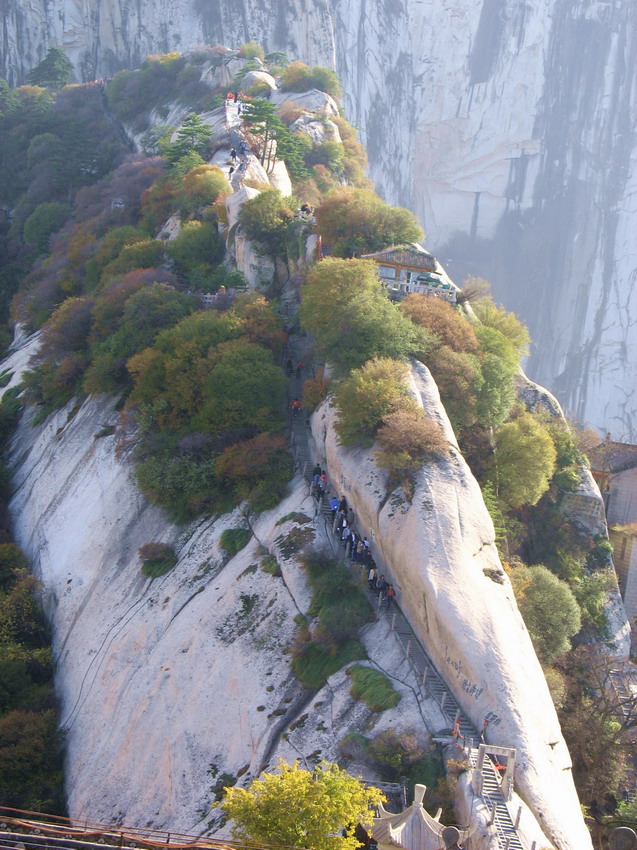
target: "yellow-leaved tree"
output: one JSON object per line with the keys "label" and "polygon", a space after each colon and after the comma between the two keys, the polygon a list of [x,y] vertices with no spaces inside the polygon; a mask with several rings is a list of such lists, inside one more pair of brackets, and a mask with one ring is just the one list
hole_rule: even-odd
{"label": "yellow-leaved tree", "polygon": [[221,805],[227,815],[233,821],[232,834],[237,839],[258,843],[284,845],[311,850],[356,850],[360,843],[353,833],[357,825],[370,825],[374,814],[373,810],[385,797],[379,789],[365,786],[361,781],[332,763],[322,762],[311,772],[300,768],[297,761],[290,766],[280,758],[277,773],[264,773],[261,778],[255,779],[247,789],[236,787],[227,788]]}

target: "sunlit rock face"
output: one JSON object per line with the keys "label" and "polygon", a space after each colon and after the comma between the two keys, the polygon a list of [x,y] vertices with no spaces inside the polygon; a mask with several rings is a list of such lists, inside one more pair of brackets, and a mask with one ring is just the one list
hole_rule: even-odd
{"label": "sunlit rock face", "polygon": [[634,439],[637,433],[637,403],[634,393],[637,364],[637,338],[630,330],[637,314],[635,231],[635,44],[637,7],[628,0],[605,4],[586,0],[549,0],[531,5],[520,0],[432,0],[378,5],[355,0],[338,4],[335,21],[339,70],[345,83],[347,114],[361,129],[370,157],[373,178],[389,200],[412,207],[425,226],[428,246],[439,255],[458,282],[469,272],[492,280],[496,296],[527,321],[535,344],[526,371],[555,392],[568,410],[616,434]]}
{"label": "sunlit rock face", "polygon": [[[342,737],[364,728],[438,730],[445,722],[434,700],[417,700],[418,682],[399,644],[382,619],[366,628],[363,640],[370,662],[391,677],[402,698],[399,705],[378,717],[350,695],[351,680],[342,669],[319,691],[306,691],[291,670],[289,648],[296,630],[295,617],[308,611],[311,595],[297,556],[284,546],[285,537],[298,527],[290,517],[305,514],[303,526],[319,546],[328,542],[320,513],[314,523],[315,502],[301,476],[293,478],[286,498],[273,510],[254,518],[250,543],[232,558],[219,546],[222,530],[247,524],[241,506],[222,516],[205,518],[177,528],[141,494],[134,481],[134,468],[120,432],[103,434],[120,421],[112,398],[103,396],[54,413],[42,425],[31,427],[32,413],[25,414],[12,441],[11,459],[15,489],[10,508],[16,540],[31,559],[51,624],[61,723],[66,732],[65,784],[69,811],[72,818],[195,833],[219,828],[219,811],[211,811],[211,786],[225,773],[246,783],[280,755],[289,762],[320,757],[335,761]],[[137,549],[149,541],[172,544],[179,561],[168,574],[151,580],[142,574]],[[3,363],[16,385],[38,343],[34,338]],[[278,558],[280,577],[261,569],[262,545]]]}
{"label": "sunlit rock face", "polygon": [[183,51],[207,44],[238,46],[251,39],[257,39],[270,50],[283,49],[310,62],[321,57],[333,60],[333,37],[330,11],[326,4],[318,2],[308,4],[300,0],[160,0],[137,0],[133,3],[122,0],[8,0],[3,4],[1,74],[13,83],[24,80],[25,73],[43,58],[49,46],[62,46],[76,66],[77,79],[88,80],[110,74],[122,68],[136,67],[148,54],[176,50]]}

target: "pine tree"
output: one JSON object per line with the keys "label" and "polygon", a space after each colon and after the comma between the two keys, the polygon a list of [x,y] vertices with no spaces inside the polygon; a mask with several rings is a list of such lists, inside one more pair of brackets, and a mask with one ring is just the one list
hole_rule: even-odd
{"label": "pine tree", "polygon": [[61,48],[52,47],[48,51],[46,57],[34,68],[30,72],[28,78],[30,84],[45,87],[59,89],[71,82],[73,66],[71,62]]}
{"label": "pine tree", "polygon": [[178,131],[176,141],[166,147],[166,156],[170,163],[174,164],[185,156],[193,152],[202,156],[206,153],[210,135],[210,129],[196,113],[191,113],[185,119]]}

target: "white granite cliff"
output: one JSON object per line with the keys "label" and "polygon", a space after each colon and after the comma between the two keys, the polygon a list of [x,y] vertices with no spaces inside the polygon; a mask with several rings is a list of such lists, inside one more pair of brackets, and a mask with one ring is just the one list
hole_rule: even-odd
{"label": "white granite cliff", "polygon": [[370,157],[372,178],[389,201],[413,208],[424,224],[430,249],[438,254],[458,281],[468,272],[492,279],[496,295],[529,324],[534,345],[526,371],[555,392],[567,410],[622,439],[637,439],[637,341],[631,330],[637,316],[637,263],[633,236],[637,214],[636,75],[637,6],[630,0],[546,0],[532,5],[522,0],[397,0],[380,4],[354,0],[214,0],[139,0],[134,4],[110,0],[5,0],[1,24],[0,73],[16,83],[54,45],[63,46],[74,61],[79,79],[93,79],[136,64],[149,52],[190,49],[203,43],[237,45],[251,38],[309,62],[336,66],[343,82],[347,117],[359,127]]}
{"label": "white granite cliff", "polygon": [[[138,492],[128,454],[114,451],[120,435],[95,437],[105,426],[119,423],[113,397],[102,397],[75,408],[72,402],[35,429],[25,414],[12,443],[15,494],[10,505],[16,540],[33,562],[53,631],[53,649],[63,728],[67,731],[66,790],[71,817],[199,834],[217,829],[210,788],[225,773],[247,782],[280,755],[289,762],[338,758],[338,742],[351,731],[417,728],[422,735],[445,724],[435,701],[416,701],[418,684],[400,647],[383,621],[368,625],[362,638],[371,663],[389,676],[402,697],[397,707],[378,716],[350,697],[350,678],[341,670],[319,692],[305,691],[291,671],[288,650],[295,628],[294,618],[309,607],[310,593],[296,558],[281,551],[281,540],[298,526],[312,531],[319,545],[326,542],[323,522],[297,524],[285,516],[300,511],[314,518],[315,504],[304,481],[296,476],[283,503],[254,522],[254,538],[231,560],[218,546],[221,530],[246,524],[240,511],[177,529]],[[169,574],[151,581],[141,573],[137,547],[151,541],[174,543],[179,562]],[[33,339],[3,363],[17,382],[37,341]],[[276,554],[283,576],[268,575],[260,566],[259,543]]]}
{"label": "white granite cliff", "polygon": [[511,585],[501,566],[494,541],[494,531],[478,485],[460,453],[433,379],[424,365],[413,364],[410,389],[429,414],[443,426],[451,447],[447,457],[425,465],[417,477],[413,501],[407,501],[401,490],[386,494],[385,474],[376,467],[371,450],[346,450],[339,446],[334,427],[336,411],[327,401],[313,417],[313,434],[320,453],[326,459],[332,480],[337,481],[377,548],[397,590],[398,601],[467,715],[479,730],[488,718],[487,742],[517,748],[516,784],[541,825],[559,850],[581,850],[592,847],[573,782],[570,759],[549,691],[527,630],[518,611]]}

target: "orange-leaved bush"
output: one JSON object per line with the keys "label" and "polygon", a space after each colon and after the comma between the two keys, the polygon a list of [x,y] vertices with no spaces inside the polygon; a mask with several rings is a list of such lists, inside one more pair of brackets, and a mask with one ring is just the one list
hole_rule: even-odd
{"label": "orange-leaved bush", "polygon": [[284,493],[287,483],[291,476],[293,467],[286,440],[282,437],[262,433],[249,440],[229,446],[215,461],[215,475],[225,485],[230,487],[237,498],[248,500],[253,508],[258,511],[265,510],[277,505]]}
{"label": "orange-leaved bush", "polygon": [[448,442],[440,425],[432,419],[416,412],[407,410],[398,410],[384,417],[383,425],[377,432],[377,441],[380,447],[376,454],[376,462],[391,473],[400,476],[417,470],[427,455],[434,454],[442,455],[447,449]]}
{"label": "orange-leaved bush", "polygon": [[437,336],[441,344],[446,345],[458,352],[475,352],[478,347],[478,340],[473,328],[467,319],[449,303],[439,298],[416,293],[411,293],[401,303],[400,308],[402,312],[417,324],[425,328]]}

